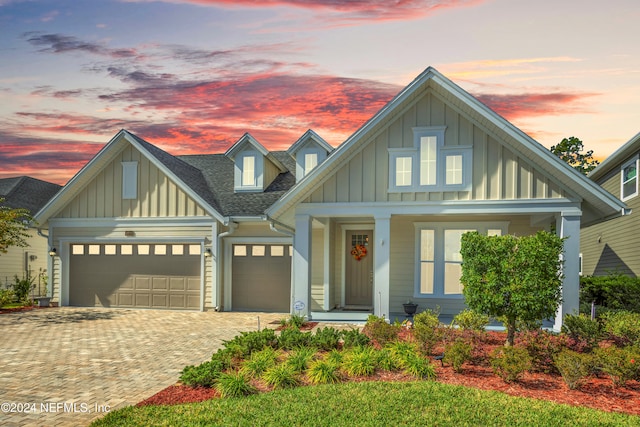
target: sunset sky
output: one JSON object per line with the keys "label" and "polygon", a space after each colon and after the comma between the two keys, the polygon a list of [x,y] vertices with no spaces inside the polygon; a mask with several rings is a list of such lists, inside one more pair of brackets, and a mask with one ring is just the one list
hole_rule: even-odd
{"label": "sunset sky", "polygon": [[220,153],[248,131],[269,149],[286,149],[310,127],[335,147],[342,142],[423,70],[431,65],[548,148],[565,137],[576,136],[601,160],[640,131],[640,3],[636,0],[345,0],[32,0],[0,0],[0,178],[27,175],[63,185],[123,127],[172,154]]}

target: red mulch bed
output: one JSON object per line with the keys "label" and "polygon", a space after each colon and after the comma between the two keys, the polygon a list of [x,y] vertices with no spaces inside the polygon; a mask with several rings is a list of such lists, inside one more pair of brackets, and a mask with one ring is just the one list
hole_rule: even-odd
{"label": "red mulch bed", "polygon": [[36,310],[45,309],[51,307],[44,307],[34,306],[32,307],[28,306],[24,306],[22,307],[4,308],[0,308],[0,314],[12,313],[17,312]]}
{"label": "red mulch bed", "polygon": [[[603,377],[591,377],[577,390],[570,390],[559,375],[539,373],[526,373],[519,382],[506,383],[491,371],[489,365],[466,363],[463,367],[463,372],[457,374],[449,365],[441,366],[441,362],[433,362],[436,369],[438,382],[506,393],[510,395],[540,399],[577,406],[583,406],[610,412],[621,412],[640,416],[640,381],[629,381],[624,388],[614,388],[610,379]],[[219,397],[215,390],[204,388],[193,388],[179,384],[175,384],[140,403],[136,406],[197,402]],[[399,373],[380,372],[371,377],[352,380],[353,381],[413,381],[415,378]],[[488,353],[494,348],[504,344],[504,333],[496,332],[488,332],[488,338],[484,340],[484,352]]]}

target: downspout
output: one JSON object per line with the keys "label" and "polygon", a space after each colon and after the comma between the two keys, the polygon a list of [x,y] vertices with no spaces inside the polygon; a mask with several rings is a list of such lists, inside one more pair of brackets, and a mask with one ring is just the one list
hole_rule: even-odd
{"label": "downspout", "polygon": [[270,229],[275,232],[288,235],[292,237],[296,236],[295,235],[295,230],[292,228],[267,216],[266,219],[269,221],[270,225]]}
{"label": "downspout", "polygon": [[218,264],[216,271],[216,284],[217,282],[216,297],[217,303],[214,309],[217,312],[221,311],[221,303],[222,289],[224,285],[222,282],[222,272],[225,263],[221,259],[219,255],[222,247],[223,239],[233,234],[238,227],[239,224],[236,222],[230,221],[228,216],[222,224],[230,228],[226,231],[221,233],[217,236],[218,241],[217,246],[218,244],[217,253],[213,255],[216,256]]}
{"label": "downspout", "polygon": [[[47,263],[47,268],[48,272],[47,276],[48,278],[46,286],[47,291],[46,296],[51,298],[53,297],[54,265],[53,267],[54,262],[54,258],[52,256],[48,256]],[[41,228],[36,228],[37,234],[39,236],[47,239],[47,253],[52,250],[53,245],[52,244],[50,235],[47,235],[43,233]]]}

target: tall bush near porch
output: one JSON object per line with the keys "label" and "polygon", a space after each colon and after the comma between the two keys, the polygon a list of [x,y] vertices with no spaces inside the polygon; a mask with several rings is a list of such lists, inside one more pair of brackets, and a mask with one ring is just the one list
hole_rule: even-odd
{"label": "tall bush near porch", "polygon": [[556,312],[561,301],[561,292],[562,280],[560,256],[563,249],[563,239],[551,233],[542,231],[532,236],[517,237],[512,235],[496,236],[483,236],[476,232],[465,233],[461,240],[462,270],[461,282],[464,286],[463,292],[467,305],[472,309],[490,316],[504,318],[507,329],[507,345],[513,345],[517,321],[534,321],[552,317]]}

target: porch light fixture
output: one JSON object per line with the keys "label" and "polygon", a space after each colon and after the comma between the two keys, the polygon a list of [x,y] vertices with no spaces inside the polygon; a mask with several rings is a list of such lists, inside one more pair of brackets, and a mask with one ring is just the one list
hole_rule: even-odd
{"label": "porch light fixture", "polygon": [[49,252],[49,256],[53,257],[57,256],[57,251],[55,247],[51,248]]}
{"label": "porch light fixture", "polygon": [[212,252],[210,248],[206,248],[204,254],[204,256],[208,258],[211,257],[212,257]]}

